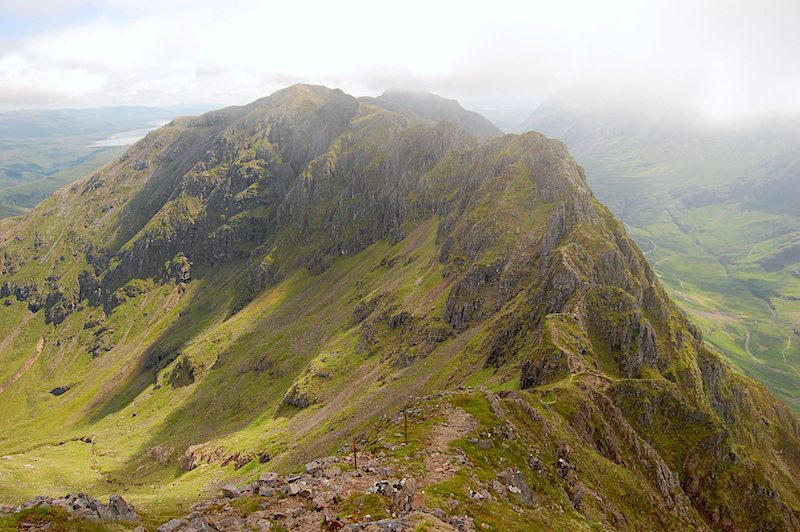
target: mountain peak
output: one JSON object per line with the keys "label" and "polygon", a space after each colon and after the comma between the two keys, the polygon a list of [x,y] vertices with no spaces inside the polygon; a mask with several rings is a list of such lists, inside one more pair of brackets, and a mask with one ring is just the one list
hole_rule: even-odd
{"label": "mountain peak", "polygon": [[427,92],[401,88],[389,88],[376,99],[366,99],[371,102],[386,105],[392,105],[409,110],[421,117],[432,120],[437,122],[446,119],[456,122],[476,136],[485,140],[490,137],[502,135],[504,133],[488,120],[479,114],[465,109],[455,100],[449,99]]}
{"label": "mountain peak", "polygon": [[319,101],[332,96],[346,96],[340,89],[332,89],[324,86],[304,83],[298,83],[277,91],[271,95],[264,98],[261,100],[268,100],[275,104],[279,102],[284,102],[292,100],[296,98],[308,98],[315,101]]}

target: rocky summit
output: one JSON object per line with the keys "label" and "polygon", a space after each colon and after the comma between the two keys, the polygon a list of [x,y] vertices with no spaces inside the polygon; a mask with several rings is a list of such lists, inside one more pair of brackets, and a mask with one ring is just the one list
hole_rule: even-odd
{"label": "rocky summit", "polygon": [[539,134],[497,135],[478,118],[446,100],[389,91],[382,97],[358,99],[323,87],[296,85],[248,105],[175,120],[139,141],[112,164],[55,194],[0,235],[0,502],[9,507],[0,529],[79,521],[52,508],[22,507],[33,496],[56,499],[65,493],[126,494],[140,520],[90,526],[177,530],[798,530],[800,520],[800,422],[758,382],[732,371],[664,292],[650,266],[609,210],[598,202],[563,144]]}

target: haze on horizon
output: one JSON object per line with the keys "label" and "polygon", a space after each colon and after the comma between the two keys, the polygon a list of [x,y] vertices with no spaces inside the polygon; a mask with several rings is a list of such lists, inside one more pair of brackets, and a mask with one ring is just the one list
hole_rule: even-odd
{"label": "haze on horizon", "polygon": [[800,112],[800,4],[794,0],[706,0],[518,2],[433,2],[417,0],[381,7],[363,0],[292,2],[233,0],[224,3],[175,0],[0,0],[0,110],[31,108],[69,108],[120,105],[165,106],[201,102],[217,105],[243,104],[300,81],[337,87],[353,95],[377,95],[387,87],[398,86],[424,90],[457,99],[470,109],[534,108],[546,98],[568,93],[591,105],[620,103],[717,120],[792,115]]}

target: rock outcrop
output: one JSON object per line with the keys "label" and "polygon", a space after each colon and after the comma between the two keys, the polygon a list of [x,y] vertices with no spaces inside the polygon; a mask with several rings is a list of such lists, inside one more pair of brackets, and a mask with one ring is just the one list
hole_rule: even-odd
{"label": "rock outcrop", "polygon": [[7,508],[9,514],[17,513],[36,508],[44,509],[57,507],[66,510],[72,518],[91,521],[126,521],[139,522],[140,520],[133,505],[127,503],[120,495],[110,495],[108,504],[103,503],[84,493],[71,493],[62,497],[56,498],[45,496],[37,496],[15,508]]}

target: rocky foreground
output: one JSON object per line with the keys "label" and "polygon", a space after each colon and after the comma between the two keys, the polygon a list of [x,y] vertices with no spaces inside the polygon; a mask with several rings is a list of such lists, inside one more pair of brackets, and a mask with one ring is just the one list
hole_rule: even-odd
{"label": "rocky foreground", "polygon": [[[329,530],[360,531],[397,531],[416,530],[420,524],[427,523],[432,530],[469,532],[474,530],[473,520],[465,515],[449,515],[441,509],[427,508],[420,484],[413,477],[396,478],[392,467],[366,454],[360,454],[358,469],[353,469],[353,456],[329,457],[306,463],[305,473],[283,476],[271,472],[263,473],[256,482],[241,485],[225,484],[217,496],[192,506],[188,515],[172,519],[157,528],[155,532],[228,532],[254,530],[265,532],[281,527],[288,530],[307,531]],[[111,495],[107,505],[84,493],[73,493],[60,498],[38,496],[17,507],[0,507],[0,518],[36,508],[61,508],[70,514],[70,520],[141,522],[133,506],[118,495]],[[349,522],[353,515],[339,515],[348,493],[357,506],[369,494],[377,494],[388,499],[394,511],[389,518],[365,514],[360,522]],[[496,492],[507,499],[507,493],[532,493],[519,471],[510,470],[501,476],[508,483],[495,485]],[[32,532],[49,530],[46,524],[39,526],[23,521],[23,528]],[[236,500],[251,498],[259,510],[247,511],[248,505],[236,504]],[[476,499],[493,498],[486,489],[472,494]],[[135,532],[145,532],[146,528],[139,524]]]}
{"label": "rocky foreground", "polygon": [[[451,512],[426,506],[425,488],[452,477],[464,467],[468,471],[475,466],[467,454],[448,446],[452,441],[480,428],[477,420],[459,408],[444,404],[440,413],[446,418],[428,436],[425,448],[411,458],[425,464],[426,473],[411,475],[403,461],[380,452],[376,455],[358,450],[354,457],[351,446],[342,447],[337,455],[313,460],[306,464],[302,473],[281,476],[273,472],[263,472],[255,482],[238,485],[230,483],[221,486],[216,496],[193,505],[187,515],[169,520],[156,528],[156,532],[216,532],[288,530],[299,531],[340,530],[354,532],[402,531],[423,529],[441,531],[475,531],[476,526],[472,518],[458,511],[461,503],[455,499],[450,500]],[[127,504],[119,495],[111,495],[108,506],[81,492],[58,498],[38,496],[17,507],[0,507],[0,518],[35,508],[61,507],[70,514],[70,519],[102,522],[119,521],[137,523],[136,532],[146,532],[132,504]],[[538,499],[518,468],[509,467],[490,482],[482,482],[475,476],[475,489],[468,488],[469,497],[476,501],[504,500],[520,513],[524,510],[514,505],[536,507]],[[34,532],[51,530],[41,523],[23,522],[24,529]],[[490,444],[489,440],[466,436],[478,446]],[[386,451],[397,451],[405,446],[386,444]]]}
{"label": "rocky foreground", "polygon": [[[334,456],[316,459],[306,463],[303,473],[281,476],[273,472],[265,472],[254,482],[240,485],[228,484],[221,486],[218,496],[192,506],[188,515],[174,519],[158,527],[157,532],[189,532],[257,530],[263,532],[281,527],[293,531],[341,530],[350,532],[365,531],[372,532],[418,530],[420,526],[427,530],[468,532],[477,529],[472,518],[459,512],[459,501],[450,499],[450,512],[426,506],[425,488],[451,478],[463,468],[469,470],[475,466],[466,454],[449,446],[452,441],[478,429],[479,425],[476,419],[462,410],[445,404],[439,412],[444,418],[444,422],[435,426],[418,456],[408,458],[425,463],[425,474],[411,475],[405,461],[390,457],[383,450],[376,455],[358,450],[354,457],[351,446],[345,446]],[[482,482],[474,476],[476,490],[469,489],[469,496],[476,501],[502,499],[513,504],[536,506],[536,498],[521,472],[515,468],[507,468],[492,483]],[[404,446],[386,443],[386,451],[391,453]],[[399,429],[400,419],[386,420]],[[257,505],[257,510],[247,511]]]}
{"label": "rocky foreground", "polygon": [[[222,486],[219,496],[192,506],[190,514],[170,521],[157,528],[157,532],[211,531],[274,530],[277,524],[288,530],[309,531],[328,530],[363,531],[394,531],[415,530],[420,523],[427,522],[437,530],[467,531],[474,530],[473,520],[465,515],[449,515],[441,509],[426,508],[421,483],[410,477],[397,478],[391,466],[386,466],[381,460],[359,454],[359,469],[353,469],[353,457],[328,457],[307,463],[304,473],[285,476],[270,472],[263,473],[257,481],[239,486],[229,484]],[[358,515],[344,515],[348,507],[358,508],[371,493],[386,498],[394,510],[390,516]],[[235,502],[238,498],[263,498],[257,511],[248,512]],[[351,522],[355,517],[358,522]]]}

